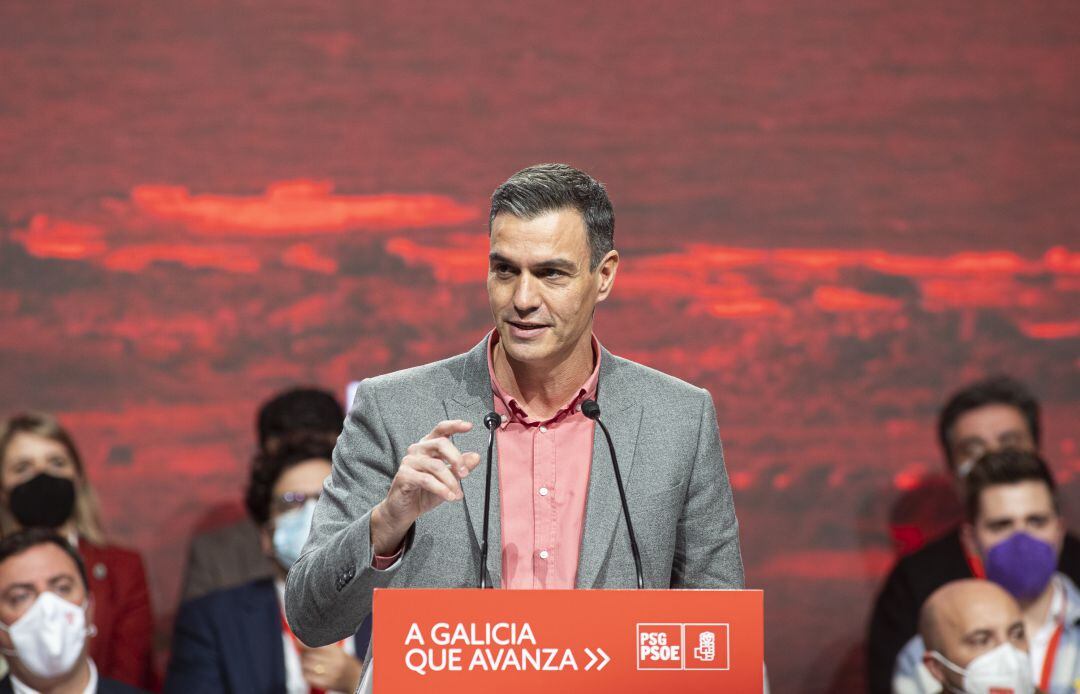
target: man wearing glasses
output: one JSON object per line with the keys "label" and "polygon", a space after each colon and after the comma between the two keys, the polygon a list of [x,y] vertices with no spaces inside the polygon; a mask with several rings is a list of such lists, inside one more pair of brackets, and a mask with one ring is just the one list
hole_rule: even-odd
{"label": "man wearing glasses", "polygon": [[183,605],[177,618],[172,653],[165,688],[166,692],[218,692],[281,691],[291,694],[308,694],[312,691],[353,692],[360,680],[362,658],[366,650],[371,626],[369,617],[352,638],[320,648],[309,648],[294,637],[283,616],[284,583],[288,570],[298,557],[309,530],[314,507],[331,467],[332,443],[311,441],[269,454],[261,454],[254,463],[246,499],[249,512],[259,526],[263,552],[274,560],[274,578],[257,580],[234,588],[216,591]]}

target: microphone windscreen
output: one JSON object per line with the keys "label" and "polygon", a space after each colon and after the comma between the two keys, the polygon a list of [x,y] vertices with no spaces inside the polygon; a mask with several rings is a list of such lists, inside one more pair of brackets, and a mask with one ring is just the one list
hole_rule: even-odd
{"label": "microphone windscreen", "polygon": [[581,403],[581,412],[587,417],[594,420],[598,419],[600,416],[600,408],[598,404],[595,400],[587,400]]}
{"label": "microphone windscreen", "polygon": [[487,429],[491,430],[500,425],[502,420],[500,415],[495,412],[490,412],[485,415],[483,422]]}

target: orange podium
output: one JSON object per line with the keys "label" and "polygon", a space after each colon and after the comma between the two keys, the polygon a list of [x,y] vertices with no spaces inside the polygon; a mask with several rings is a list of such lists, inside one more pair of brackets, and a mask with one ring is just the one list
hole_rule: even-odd
{"label": "orange podium", "polygon": [[758,590],[480,590],[376,589],[373,610],[373,693],[382,694],[408,692],[546,694],[613,692],[621,694],[653,694],[657,692],[751,694],[763,692],[763,593]]}

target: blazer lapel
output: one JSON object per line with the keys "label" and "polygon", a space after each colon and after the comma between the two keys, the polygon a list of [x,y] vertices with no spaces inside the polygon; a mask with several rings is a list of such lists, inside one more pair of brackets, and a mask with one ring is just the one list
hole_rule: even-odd
{"label": "blazer lapel", "polygon": [[[616,528],[621,532],[626,532],[613,465],[606,440],[600,426],[594,426],[594,445],[589,477],[583,536],[580,550],[576,588],[593,588],[613,541]],[[602,350],[597,401],[601,409],[601,417],[610,432],[618,460],[622,481],[628,496],[628,504],[632,509],[633,503],[628,485],[634,463],[636,446],[643,407],[625,397],[626,389],[620,379],[613,356],[606,350]]]}
{"label": "blazer lapel", "polygon": [[[487,336],[483,341],[468,353],[458,392],[444,402],[448,419],[459,419],[472,422],[474,426],[470,432],[454,435],[454,442],[462,452],[477,452],[481,457],[481,462],[462,482],[464,497],[463,501],[477,559],[479,555],[483,528],[485,478],[486,474],[488,430],[483,426],[483,417],[493,409],[492,389],[487,364]],[[502,582],[501,567],[501,533],[497,453],[497,444],[492,461],[492,472],[487,569],[490,585],[500,587]]]}

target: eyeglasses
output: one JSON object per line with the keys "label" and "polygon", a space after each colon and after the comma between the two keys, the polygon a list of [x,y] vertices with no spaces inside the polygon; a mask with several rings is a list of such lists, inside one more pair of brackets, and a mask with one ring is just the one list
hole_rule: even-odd
{"label": "eyeglasses", "polygon": [[286,492],[280,496],[275,498],[272,503],[272,511],[276,514],[281,514],[302,507],[309,499],[317,501],[322,493],[318,492],[311,494],[300,492]]}

